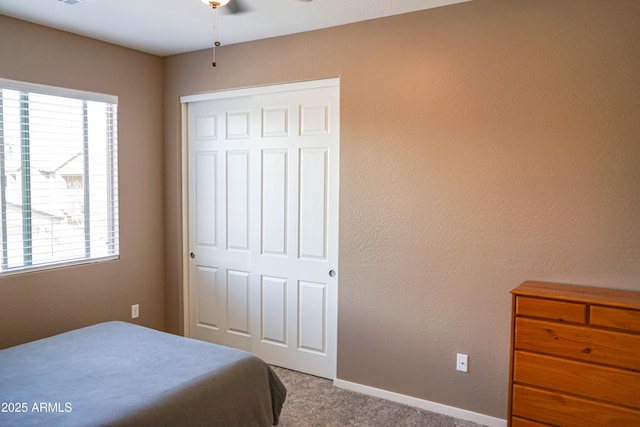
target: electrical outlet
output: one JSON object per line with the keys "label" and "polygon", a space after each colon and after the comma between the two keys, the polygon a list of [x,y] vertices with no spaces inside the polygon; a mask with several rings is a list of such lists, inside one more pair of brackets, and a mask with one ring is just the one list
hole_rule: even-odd
{"label": "electrical outlet", "polygon": [[139,317],[139,304],[135,304],[131,306],[131,318],[134,319]]}
{"label": "electrical outlet", "polygon": [[458,353],[457,356],[457,360],[456,367],[457,371],[466,372],[468,372],[468,355]]}

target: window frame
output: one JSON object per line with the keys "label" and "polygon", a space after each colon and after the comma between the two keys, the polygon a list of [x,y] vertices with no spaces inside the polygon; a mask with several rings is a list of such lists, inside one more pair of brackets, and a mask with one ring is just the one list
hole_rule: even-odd
{"label": "window frame", "polygon": [[[9,267],[5,261],[8,253],[8,235],[2,231],[0,238],[0,277],[30,272],[68,267],[116,260],[120,258],[119,191],[118,146],[118,97],[113,95],[12,80],[0,78],[0,89],[6,89],[20,92],[22,98],[22,93],[52,96],[75,99],[83,102],[84,137],[86,142],[88,137],[86,124],[87,102],[97,102],[107,104],[106,116],[110,116],[111,122],[105,129],[105,143],[111,153],[105,157],[108,163],[106,180],[107,187],[102,195],[108,200],[105,207],[108,225],[106,227],[109,243],[109,254],[92,256],[88,248],[92,243],[86,243],[87,231],[85,225],[85,253],[84,257],[62,259],[49,262],[40,262],[33,264],[14,267]],[[1,224],[4,229],[6,222],[7,202],[4,189],[0,202]],[[4,173],[0,178],[2,187],[6,188],[6,177],[9,175],[5,169],[5,152],[4,147],[0,152],[0,165]],[[0,103],[0,144],[5,145],[4,119],[3,103]],[[84,176],[88,185],[88,168],[89,156],[85,153],[83,160]],[[85,198],[84,210],[88,205],[87,194],[92,192],[88,188],[84,190]],[[23,245],[26,240],[23,234]],[[84,216],[91,217],[91,213]]]}

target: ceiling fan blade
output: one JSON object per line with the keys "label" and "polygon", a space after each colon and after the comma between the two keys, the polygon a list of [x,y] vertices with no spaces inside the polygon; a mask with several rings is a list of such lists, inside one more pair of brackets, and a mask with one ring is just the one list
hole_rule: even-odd
{"label": "ceiling fan blade", "polygon": [[251,9],[241,0],[232,0],[227,4],[226,8],[230,13],[234,14],[238,14],[247,12]]}

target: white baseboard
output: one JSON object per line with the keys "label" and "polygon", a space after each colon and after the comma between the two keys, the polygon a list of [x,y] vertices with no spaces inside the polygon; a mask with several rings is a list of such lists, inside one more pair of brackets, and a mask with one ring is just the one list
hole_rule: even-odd
{"label": "white baseboard", "polygon": [[425,400],[397,393],[338,379],[334,379],[333,383],[336,387],[380,398],[437,413],[473,422],[490,427],[507,427],[507,421],[503,419],[497,418],[474,412]]}

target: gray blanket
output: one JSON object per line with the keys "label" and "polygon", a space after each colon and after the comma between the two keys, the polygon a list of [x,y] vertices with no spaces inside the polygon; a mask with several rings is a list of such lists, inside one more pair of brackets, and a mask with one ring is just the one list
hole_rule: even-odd
{"label": "gray blanket", "polygon": [[123,322],[107,322],[6,349],[0,351],[0,426],[267,426],[276,423],[286,395],[286,389],[269,366],[260,359],[246,352],[169,334]]}

